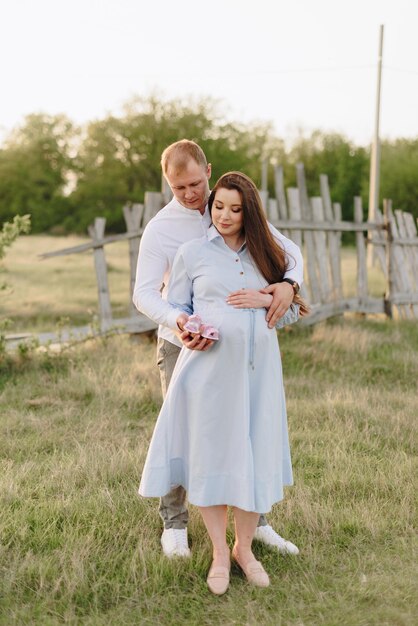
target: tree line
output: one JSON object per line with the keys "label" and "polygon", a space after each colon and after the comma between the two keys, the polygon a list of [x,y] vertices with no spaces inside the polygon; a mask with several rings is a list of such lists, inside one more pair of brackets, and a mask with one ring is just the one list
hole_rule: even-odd
{"label": "tree line", "polygon": [[[341,134],[315,131],[308,134],[301,132],[288,147],[283,138],[278,137],[271,123],[245,123],[227,121],[219,103],[208,99],[163,101],[156,97],[151,96],[144,98],[136,97],[125,104],[120,116],[110,115],[79,128],[65,115],[30,114],[8,135],[0,149],[0,223],[10,221],[16,215],[30,214],[33,233],[48,232],[56,234],[84,233],[96,216],[107,217],[107,231],[121,232],[125,230],[121,207],[128,202],[142,202],[146,191],[161,190],[160,154],[167,145],[181,138],[192,138],[201,145],[212,165],[214,181],[227,170],[241,170],[261,184],[261,164],[264,159],[284,165],[286,187],[295,185],[295,163],[304,162],[309,195],[319,195],[319,174],[326,173],[329,178],[332,200],[341,202],[344,219],[352,219],[354,195],[361,195],[367,208],[370,161],[369,149],[355,144]],[[381,198],[392,198],[395,208],[407,210],[418,216],[418,138],[383,141],[381,155]],[[273,171],[271,167],[268,180],[271,196],[274,192]]]}

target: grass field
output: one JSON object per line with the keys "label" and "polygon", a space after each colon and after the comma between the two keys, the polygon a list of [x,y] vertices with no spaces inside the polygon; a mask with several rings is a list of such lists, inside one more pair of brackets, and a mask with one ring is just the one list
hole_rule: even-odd
{"label": "grass field", "polygon": [[[57,323],[63,318],[68,318],[70,325],[75,326],[89,323],[98,312],[98,298],[93,257],[92,253],[86,253],[41,260],[39,254],[85,243],[87,239],[75,236],[71,237],[30,236],[20,238],[9,251],[5,260],[3,278],[11,287],[8,294],[1,300],[0,313],[14,320],[13,331],[52,331]],[[129,264],[127,243],[114,243],[106,248],[106,255],[108,262],[109,289],[115,318],[127,315],[129,310]]]}
{"label": "grass field", "polygon": [[[160,552],[157,501],[140,499],[136,494],[146,449],[161,401],[152,340],[134,343],[124,336],[92,341],[57,354],[31,353],[2,359],[0,376],[0,625],[98,625],[355,626],[414,626],[417,622],[417,430],[418,324],[349,318],[305,328],[293,327],[280,334],[287,399],[295,486],[287,491],[284,502],[275,506],[268,519],[280,533],[300,545],[299,557],[282,557],[256,544],[256,551],[272,578],[270,589],[250,589],[239,572],[234,568],[230,589],[224,597],[215,598],[206,590],[205,579],[210,562],[210,547],[197,512],[192,506],[190,528],[193,555],[191,561],[167,561]],[[51,285],[43,300],[44,314],[30,304],[30,275],[32,270],[16,269],[10,254],[7,258],[8,273],[22,278],[8,302],[22,292],[28,295],[19,321],[35,329],[61,315],[81,316],[82,307],[96,304],[86,275],[59,292],[62,274],[69,275],[71,263],[58,275],[39,274],[38,285]],[[115,280],[115,291],[123,296],[122,281]],[[116,276],[122,277],[116,256],[113,262]]]}

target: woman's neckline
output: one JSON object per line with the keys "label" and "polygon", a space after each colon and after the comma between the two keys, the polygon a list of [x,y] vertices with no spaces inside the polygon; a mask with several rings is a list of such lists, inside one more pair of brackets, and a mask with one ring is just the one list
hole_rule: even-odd
{"label": "woman's neckline", "polygon": [[232,251],[237,252],[241,249],[245,242],[245,237],[239,240],[238,241],[238,242],[233,245],[232,245],[223,237],[224,242]]}

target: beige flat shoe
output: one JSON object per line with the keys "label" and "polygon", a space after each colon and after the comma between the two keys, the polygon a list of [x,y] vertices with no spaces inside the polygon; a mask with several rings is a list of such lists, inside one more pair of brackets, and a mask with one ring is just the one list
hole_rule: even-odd
{"label": "beige flat shoe", "polygon": [[241,563],[235,551],[236,550],[232,550],[232,557],[238,565],[245,575],[249,583],[255,586],[260,587],[268,587],[270,583],[269,577],[265,570],[260,562],[254,559],[246,564]]}
{"label": "beige flat shoe", "polygon": [[212,593],[216,595],[220,595],[224,594],[227,590],[229,586],[230,578],[230,572],[228,568],[221,566],[214,567],[212,566],[209,572],[207,579],[207,584],[209,589]]}

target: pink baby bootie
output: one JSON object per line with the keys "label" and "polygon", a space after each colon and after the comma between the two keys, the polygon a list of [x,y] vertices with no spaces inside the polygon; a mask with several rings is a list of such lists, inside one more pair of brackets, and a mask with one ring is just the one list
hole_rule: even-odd
{"label": "pink baby bootie", "polygon": [[183,328],[191,333],[195,334],[199,334],[202,326],[202,320],[199,315],[195,314],[197,315],[190,315],[186,323],[184,324]]}
{"label": "pink baby bootie", "polygon": [[201,336],[215,341],[219,339],[219,330],[214,327],[210,325],[207,325],[203,324],[200,332]]}
{"label": "pink baby bootie", "polygon": [[203,337],[215,341],[219,339],[219,331],[214,326],[207,324],[203,324],[201,317],[197,314],[192,314],[188,319],[183,328],[192,334],[199,334]]}

